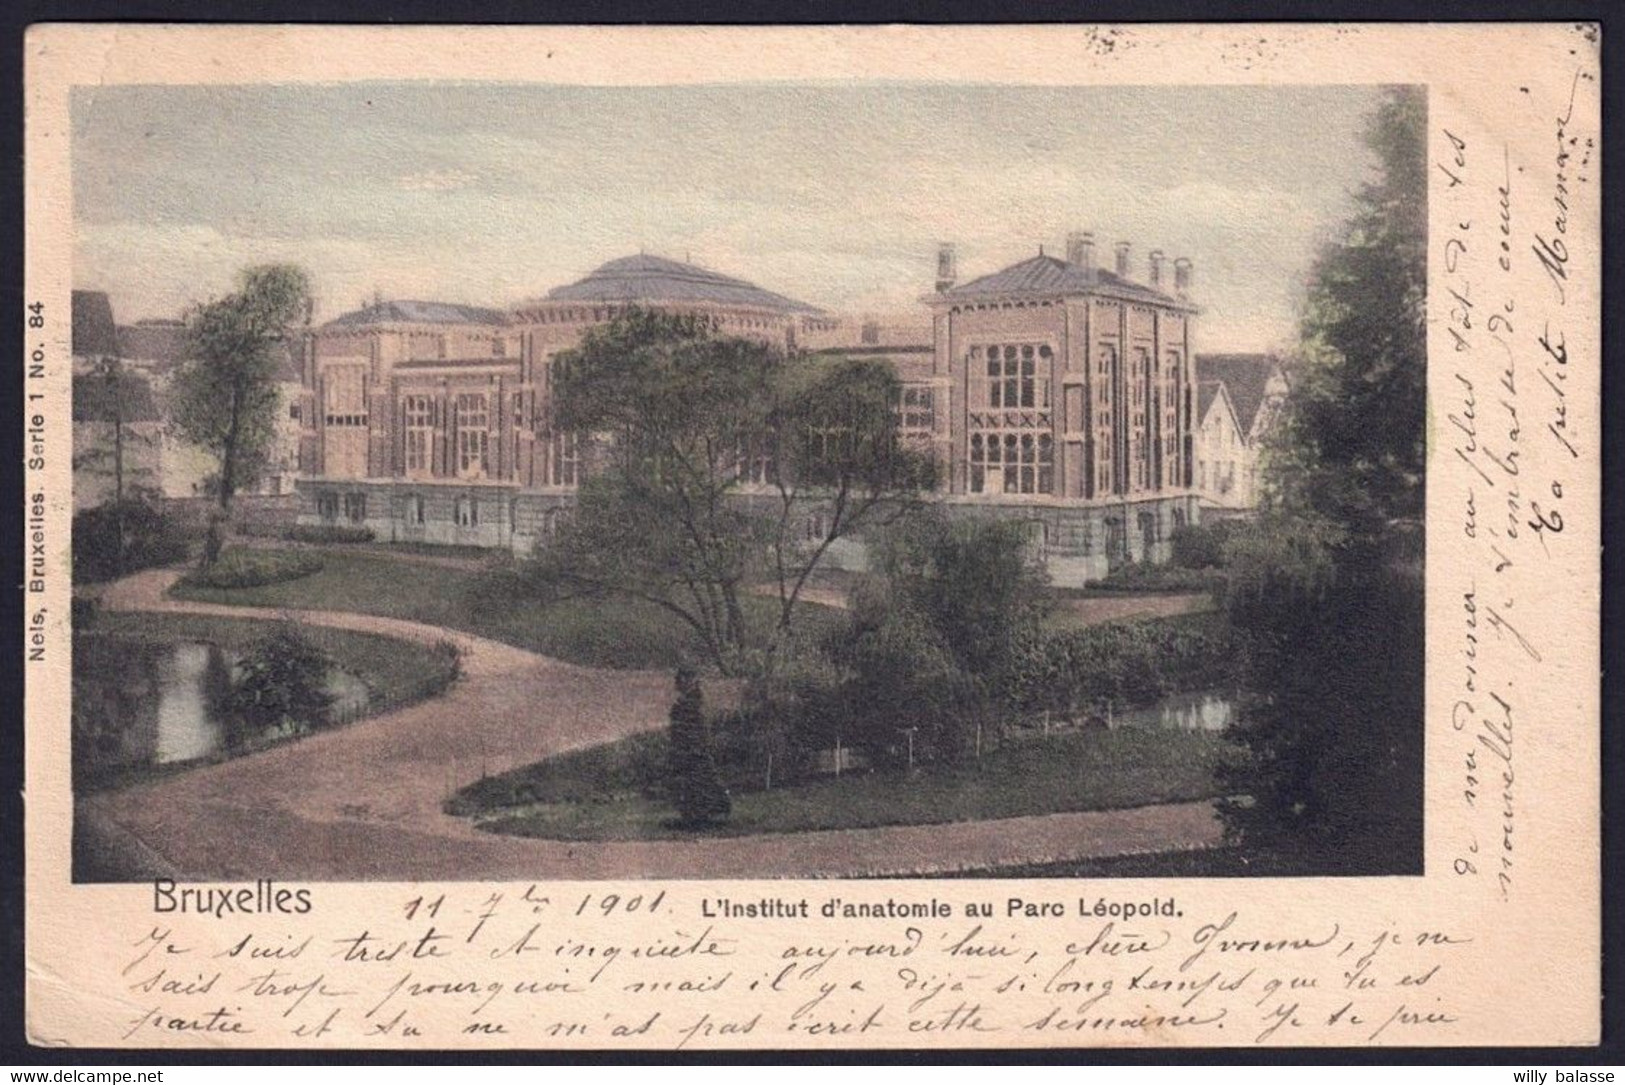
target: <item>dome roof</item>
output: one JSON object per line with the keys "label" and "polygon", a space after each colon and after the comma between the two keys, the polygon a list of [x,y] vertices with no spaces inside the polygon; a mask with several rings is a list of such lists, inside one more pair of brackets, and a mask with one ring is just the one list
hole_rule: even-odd
{"label": "dome roof", "polygon": [[545,297],[549,301],[657,302],[702,303],[763,309],[784,313],[818,313],[817,308],[762,288],[743,280],[731,277],[694,265],[647,254],[639,254],[607,262],[579,281],[553,289]]}

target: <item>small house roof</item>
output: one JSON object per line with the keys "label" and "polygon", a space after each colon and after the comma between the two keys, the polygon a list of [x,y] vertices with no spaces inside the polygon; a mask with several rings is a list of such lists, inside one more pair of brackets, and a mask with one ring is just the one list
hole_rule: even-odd
{"label": "small house roof", "polygon": [[1227,391],[1239,425],[1244,433],[1250,433],[1265,399],[1266,388],[1270,379],[1281,367],[1275,355],[1255,353],[1196,354],[1195,365],[1198,382],[1221,382]]}
{"label": "small house roof", "polygon": [[72,354],[76,356],[116,356],[119,352],[117,331],[108,294],[101,291],[73,290],[71,297],[71,322]]}

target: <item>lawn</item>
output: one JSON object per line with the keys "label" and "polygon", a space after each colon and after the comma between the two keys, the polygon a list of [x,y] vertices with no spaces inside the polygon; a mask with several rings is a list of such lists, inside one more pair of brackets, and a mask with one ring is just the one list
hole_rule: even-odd
{"label": "lawn", "polygon": [[[461,630],[572,663],[616,669],[669,669],[685,655],[697,655],[698,641],[690,628],[674,615],[650,603],[623,599],[518,602],[499,606],[482,602],[477,586],[486,573],[326,549],[321,570],[296,580],[235,590],[178,585],[172,593],[177,598],[220,604],[296,609],[321,609],[373,614]],[[808,625],[827,619],[830,609],[804,603]],[[746,597],[745,606],[764,615],[776,604],[768,600]]]}
{"label": "lawn", "polygon": [[[1011,743],[964,767],[925,766],[910,774],[858,771],[774,790],[734,793],[731,818],[708,832],[721,836],[969,821],[1061,812],[1109,809],[1210,798],[1221,793],[1216,770],[1239,755],[1236,747],[1211,733],[1125,728],[1120,730],[1079,732]],[[582,841],[684,839],[695,834],[671,828],[672,807],[648,794],[648,783],[664,762],[665,735],[654,733],[567,754],[470,785],[447,803],[448,812],[475,818],[478,828],[497,833]]]}

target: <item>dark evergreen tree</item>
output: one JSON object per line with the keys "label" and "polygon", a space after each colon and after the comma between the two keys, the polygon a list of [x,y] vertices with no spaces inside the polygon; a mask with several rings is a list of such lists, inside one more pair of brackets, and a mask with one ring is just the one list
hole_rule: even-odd
{"label": "dark evergreen tree", "polygon": [[667,787],[669,795],[678,812],[678,821],[683,827],[694,828],[727,818],[731,811],[731,800],[720,774],[704,709],[703,694],[696,670],[685,664],[676,671],[677,697],[670,711]]}

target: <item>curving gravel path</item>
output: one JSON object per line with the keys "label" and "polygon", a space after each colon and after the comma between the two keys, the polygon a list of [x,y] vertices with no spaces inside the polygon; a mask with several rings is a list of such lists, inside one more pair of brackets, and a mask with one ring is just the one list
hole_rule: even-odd
{"label": "curving gravel path", "polygon": [[[88,830],[137,842],[167,868],[197,879],[374,880],[472,880],[825,877],[926,874],[1210,846],[1220,841],[1220,826],[1209,802],[959,823],[669,842],[574,843],[492,835],[440,810],[445,797],[468,782],[561,752],[664,726],[672,695],[671,676],[663,671],[611,671],[572,665],[469,634],[401,620],[346,612],[298,611],[300,621],[427,642],[449,639],[463,647],[463,677],[444,696],[247,756],[78,801]],[[136,574],[107,587],[100,598],[108,608],[268,619],[284,616],[282,611],[177,601],[165,596],[179,573],[160,569]]]}

